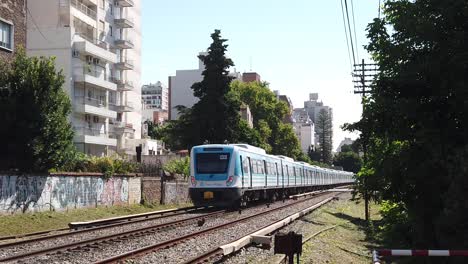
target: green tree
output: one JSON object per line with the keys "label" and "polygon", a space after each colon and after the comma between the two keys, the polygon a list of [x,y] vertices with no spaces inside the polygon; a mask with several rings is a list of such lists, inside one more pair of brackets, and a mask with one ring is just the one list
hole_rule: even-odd
{"label": "green tree", "polygon": [[204,79],[200,82],[193,84],[192,88],[195,96],[201,99],[191,108],[191,122],[190,122],[192,137],[189,143],[193,145],[201,144],[206,141],[213,143],[222,143],[226,140],[230,142],[237,142],[239,137],[240,119],[239,111],[240,107],[240,102],[236,96],[230,92],[230,84],[233,78],[229,76],[229,67],[234,66],[233,61],[225,56],[227,48],[226,39],[222,39],[220,30],[216,30],[210,37],[214,40],[208,49],[208,54],[199,56],[200,60],[204,62],[205,68],[202,74]]}
{"label": "green tree", "polygon": [[18,169],[22,171],[28,171],[43,172],[53,168],[59,168],[63,166],[74,157],[73,131],[68,118],[71,111],[71,104],[67,94],[63,91],[64,77],[60,70],[58,73],[55,67],[54,59],[31,57],[27,57],[23,50],[18,52],[11,64],[7,64],[3,61],[0,62],[0,118],[2,122],[0,129],[0,144],[3,148],[0,154],[3,169]]}
{"label": "green tree", "polygon": [[319,149],[311,146],[310,148],[309,146],[308,157],[313,161],[315,161],[320,162],[321,158],[321,153]]}
{"label": "green tree", "polygon": [[237,94],[242,102],[249,106],[253,117],[254,129],[258,135],[253,142],[246,142],[265,149],[268,152],[277,155],[283,155],[291,157],[297,160],[310,161],[306,154],[302,153],[298,139],[291,125],[283,123],[283,119],[287,115],[289,110],[284,102],[278,100],[276,96],[268,87],[267,83],[254,82],[246,83],[235,81],[231,83],[232,93]]}
{"label": "green tree", "polygon": [[322,108],[319,113],[316,126],[318,132],[319,138],[319,148],[321,152],[321,158],[324,163],[331,164],[333,156],[332,155],[332,139],[333,135],[332,124],[332,120],[329,112]]}
{"label": "green tree", "polygon": [[343,151],[339,153],[334,157],[334,162],[332,163],[336,166],[340,166],[343,167],[343,170],[352,172],[356,173],[360,171],[361,165],[361,160],[358,154],[351,151],[343,152]]}
{"label": "green tree", "polygon": [[[390,212],[404,217],[399,217],[407,227],[404,229],[391,228],[405,234],[411,246],[425,248],[463,248],[468,246],[468,230],[466,226],[468,219],[466,197],[468,186],[467,168],[468,156],[468,109],[465,104],[468,100],[467,76],[466,36],[468,32],[468,2],[464,0],[445,1],[427,0],[397,0],[385,2],[384,17],[373,21],[368,27],[368,35],[370,42],[367,48],[381,69],[375,80],[371,97],[364,100],[365,108],[361,121],[347,128],[362,131],[368,146],[368,160],[359,174],[367,176],[369,190],[375,200],[388,200],[392,205]],[[361,190],[363,181],[358,178]]]}

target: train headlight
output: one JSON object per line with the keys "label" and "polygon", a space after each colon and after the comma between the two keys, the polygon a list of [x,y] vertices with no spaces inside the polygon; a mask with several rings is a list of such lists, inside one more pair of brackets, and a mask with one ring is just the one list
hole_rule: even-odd
{"label": "train headlight", "polygon": [[234,176],[229,176],[226,182],[226,185],[229,186],[233,185],[234,181]]}
{"label": "train headlight", "polygon": [[195,188],[196,184],[196,180],[194,176],[191,176],[191,182],[192,186],[194,186]]}

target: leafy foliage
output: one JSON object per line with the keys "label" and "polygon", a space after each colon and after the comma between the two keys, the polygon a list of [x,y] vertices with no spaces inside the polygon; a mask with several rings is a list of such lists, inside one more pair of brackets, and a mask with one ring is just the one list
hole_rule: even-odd
{"label": "leafy foliage", "polygon": [[[468,246],[467,236],[468,206],[465,195],[468,187],[467,169],[468,153],[468,109],[465,104],[468,100],[467,75],[468,56],[466,54],[466,36],[468,32],[468,2],[461,0],[448,1],[420,0],[413,1],[398,0],[385,2],[384,18],[375,20],[368,27],[368,35],[370,42],[367,48],[380,68],[371,97],[364,100],[365,108],[362,119],[358,123],[347,126],[348,129],[362,131],[361,139],[368,148],[368,161],[358,175],[367,177],[368,189],[375,200],[385,200],[398,206],[392,208],[387,216],[397,217],[397,219],[389,218],[388,224],[407,225],[404,229],[386,228],[395,232],[406,232],[409,243],[412,247],[431,248],[463,248]],[[358,178],[358,183],[362,192],[363,181]]]}
{"label": "leafy foliage", "polygon": [[0,129],[0,144],[3,148],[0,153],[1,169],[18,169],[25,172],[45,172],[52,168],[60,167],[67,163],[73,157],[75,149],[73,145],[73,131],[68,117],[71,112],[71,104],[67,94],[63,91],[64,77],[62,73],[56,71],[54,59],[31,57],[27,57],[24,50],[20,50],[11,64],[6,64],[4,60],[0,62],[0,118],[2,122]]}
{"label": "leafy foliage", "polygon": [[298,139],[293,130],[291,125],[283,123],[283,119],[288,113],[288,109],[285,103],[277,99],[276,95],[268,88],[268,84],[256,82],[244,83],[239,81],[235,81],[231,83],[232,93],[237,94],[242,102],[249,106],[254,120],[254,131],[248,133],[253,134],[244,142],[263,148],[269,153],[288,156],[298,160],[309,161],[309,158],[301,151]]}
{"label": "leafy foliage", "polygon": [[351,151],[347,151],[349,152],[341,152],[337,154],[334,158],[334,162],[332,163],[336,166],[340,166],[343,167],[343,170],[352,172],[356,173],[360,171],[361,165],[361,160],[358,154]]}
{"label": "leafy foliage", "polygon": [[164,170],[172,174],[180,174],[184,176],[184,178],[187,178],[190,174],[189,167],[190,169],[190,158],[188,157],[183,157],[185,158],[170,160],[163,168]]}

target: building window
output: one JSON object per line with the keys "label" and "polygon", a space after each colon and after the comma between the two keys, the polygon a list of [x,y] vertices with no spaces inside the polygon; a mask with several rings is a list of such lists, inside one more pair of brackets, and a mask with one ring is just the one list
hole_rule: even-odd
{"label": "building window", "polygon": [[110,24],[109,27],[110,36],[113,36],[113,28]]}
{"label": "building window", "polygon": [[5,48],[11,50],[13,50],[13,25],[8,23],[1,20],[0,21],[0,47]]}
{"label": "building window", "polygon": [[106,0],[101,0],[100,3],[101,3],[100,8],[103,9],[104,9],[106,4],[105,1]]}

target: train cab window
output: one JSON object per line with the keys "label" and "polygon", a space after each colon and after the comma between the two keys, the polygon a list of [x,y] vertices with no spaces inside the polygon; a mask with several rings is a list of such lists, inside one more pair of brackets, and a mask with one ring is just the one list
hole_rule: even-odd
{"label": "train cab window", "polygon": [[230,153],[197,153],[196,156],[196,167],[197,173],[207,173],[205,174],[214,173],[226,173],[228,168],[230,157]]}

